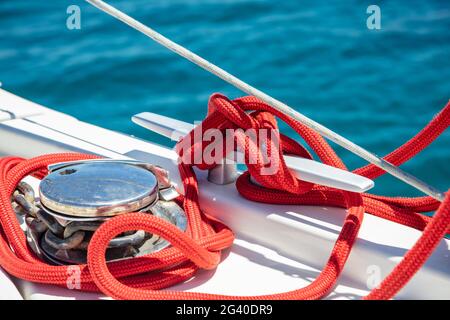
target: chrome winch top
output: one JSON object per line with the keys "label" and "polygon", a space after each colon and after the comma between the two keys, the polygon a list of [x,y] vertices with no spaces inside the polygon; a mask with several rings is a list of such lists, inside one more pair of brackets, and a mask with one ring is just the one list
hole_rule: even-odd
{"label": "chrome winch top", "polygon": [[[137,161],[123,160],[99,159],[61,163],[49,166],[49,174],[41,180],[39,187],[39,202],[31,195],[31,187],[27,187],[22,183],[15,193],[13,204],[19,214],[25,214],[28,242],[37,255],[55,264],[73,264],[86,263],[87,247],[94,232],[104,221],[120,214],[137,211],[154,215],[175,225],[184,232],[187,226],[187,220],[184,210],[173,200],[180,195],[172,185],[166,171],[160,167]],[[148,254],[166,248],[170,244],[159,236],[137,230],[124,233],[111,240],[106,253],[107,260],[115,260]]]}
{"label": "chrome winch top", "polygon": [[156,176],[149,170],[138,166],[120,162],[106,161],[89,161],[91,162],[78,163],[53,170],[40,182],[39,191],[41,204],[46,208],[60,214],[79,217],[101,217],[112,216],[127,212],[139,211],[153,203],[158,197],[158,182]]}

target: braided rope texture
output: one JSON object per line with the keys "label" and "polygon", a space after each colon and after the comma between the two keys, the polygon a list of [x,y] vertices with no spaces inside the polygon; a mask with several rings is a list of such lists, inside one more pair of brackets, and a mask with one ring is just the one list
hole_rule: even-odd
{"label": "braided rope texture", "polygon": [[[202,134],[209,129],[278,129],[275,116],[288,124],[304,140],[323,163],[346,170],[345,165],[330,146],[319,134],[252,96],[231,100],[220,94],[213,94],[208,105],[208,114],[200,126],[195,128],[188,136],[193,141],[188,149],[177,148],[181,159],[179,170],[186,194],[176,200],[183,206],[188,218],[188,227],[185,233],[167,222],[151,215],[140,213],[128,213],[113,218],[102,224],[94,234],[88,248],[88,263],[79,266],[81,291],[100,291],[116,299],[318,299],[326,296],[336,284],[357,237],[365,212],[398,223],[423,231],[421,237],[389,275],[364,299],[390,299],[408,282],[427,260],[445,234],[450,233],[450,200],[448,191],[443,204],[429,197],[406,198],[402,197],[387,197],[365,193],[359,194],[316,185],[296,179],[290,172],[283,159],[283,154],[291,154],[312,159],[308,151],[294,140],[280,133],[276,137],[280,143],[280,147],[274,158],[279,168],[276,175],[262,175],[261,171],[265,166],[261,150],[237,130],[234,138],[248,160],[250,155],[257,155],[257,163],[247,163],[248,170],[237,179],[236,186],[241,195],[250,200],[264,203],[329,206],[347,208],[347,216],[327,262],[318,277],[308,286],[289,292],[258,296],[233,296],[164,290],[159,290],[190,279],[200,269],[214,269],[220,261],[221,251],[232,246],[234,234],[226,225],[202,212],[198,200],[199,188],[191,160],[198,150],[203,150],[209,143],[193,139],[196,134]],[[17,157],[5,157],[0,159],[0,266],[15,277],[34,282],[66,286],[69,266],[55,266],[49,265],[37,258],[29,247],[11,205],[11,197],[18,183],[26,176],[31,174],[39,178],[45,176],[47,166],[56,162],[93,159],[97,156],[70,153],[44,155],[27,160]],[[140,230],[159,235],[169,241],[172,246],[149,255],[107,263],[105,257],[106,248],[110,240],[120,233],[132,230]],[[398,166],[414,157],[446,130],[450,123],[450,102],[428,125],[415,136],[384,158]],[[374,179],[382,175],[384,171],[371,164],[353,171],[363,176]],[[199,169],[210,169],[214,165],[194,162]],[[420,213],[429,211],[437,211],[432,218]],[[271,138],[267,137],[266,146],[273,146]],[[258,184],[251,183],[251,176]]]}

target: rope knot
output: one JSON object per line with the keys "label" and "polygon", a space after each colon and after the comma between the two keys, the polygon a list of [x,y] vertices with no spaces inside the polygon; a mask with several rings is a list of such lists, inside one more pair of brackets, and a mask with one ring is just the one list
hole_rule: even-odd
{"label": "rope knot", "polygon": [[[310,191],[313,185],[296,178],[287,167],[283,158],[285,152],[303,157],[311,158],[310,154],[300,145],[295,141],[285,136],[280,134],[275,116],[271,111],[271,107],[252,97],[247,100],[241,99],[231,100],[220,94],[215,94],[210,97],[208,105],[208,114],[201,124],[194,129],[178,143],[176,149],[183,164],[192,164],[203,170],[211,168],[222,163],[224,158],[236,160],[246,165],[253,181],[267,188],[280,189],[290,193],[301,194]],[[232,157],[234,151],[240,156]]]}

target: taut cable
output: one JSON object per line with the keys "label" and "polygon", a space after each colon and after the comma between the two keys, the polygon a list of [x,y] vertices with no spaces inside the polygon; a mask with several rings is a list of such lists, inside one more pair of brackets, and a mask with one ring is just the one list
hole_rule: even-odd
{"label": "taut cable", "polygon": [[149,37],[158,43],[225,81],[246,93],[255,96],[278,111],[287,115],[299,122],[316,131],[325,137],[344,148],[387,172],[406,183],[439,201],[443,201],[445,196],[442,192],[422,181],[416,177],[404,171],[386,160],[379,157],[374,154],[317,122],[309,118],[282,102],[257,89],[219,67],[180,45],[162,35],[156,31],[101,0],[85,0],[101,10]]}

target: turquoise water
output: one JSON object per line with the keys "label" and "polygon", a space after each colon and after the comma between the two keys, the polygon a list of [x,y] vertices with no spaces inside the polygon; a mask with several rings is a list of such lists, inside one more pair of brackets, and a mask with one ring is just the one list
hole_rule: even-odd
{"label": "turquoise water", "polygon": [[[450,1],[378,1],[381,11],[381,30],[368,30],[366,26],[366,7],[374,2],[355,0],[350,1],[176,0],[115,0],[112,4],[243,79],[378,154],[384,155],[415,134],[444,106],[450,97]],[[0,5],[0,79],[3,88],[42,104],[73,115],[82,120],[168,145],[168,141],[132,124],[129,117],[141,111],[152,111],[191,122],[199,120],[205,113],[208,96],[214,92],[222,92],[232,97],[241,95],[238,91],[161,47],[82,1],[23,1],[1,0]],[[446,133],[427,150],[405,165],[405,169],[441,189],[449,188],[450,133]],[[386,176],[377,182],[376,193],[418,195],[413,189]],[[66,9],[71,4],[79,5],[81,10],[81,30],[68,30],[66,26]],[[365,163],[346,151],[338,149],[348,166],[354,168]]]}

